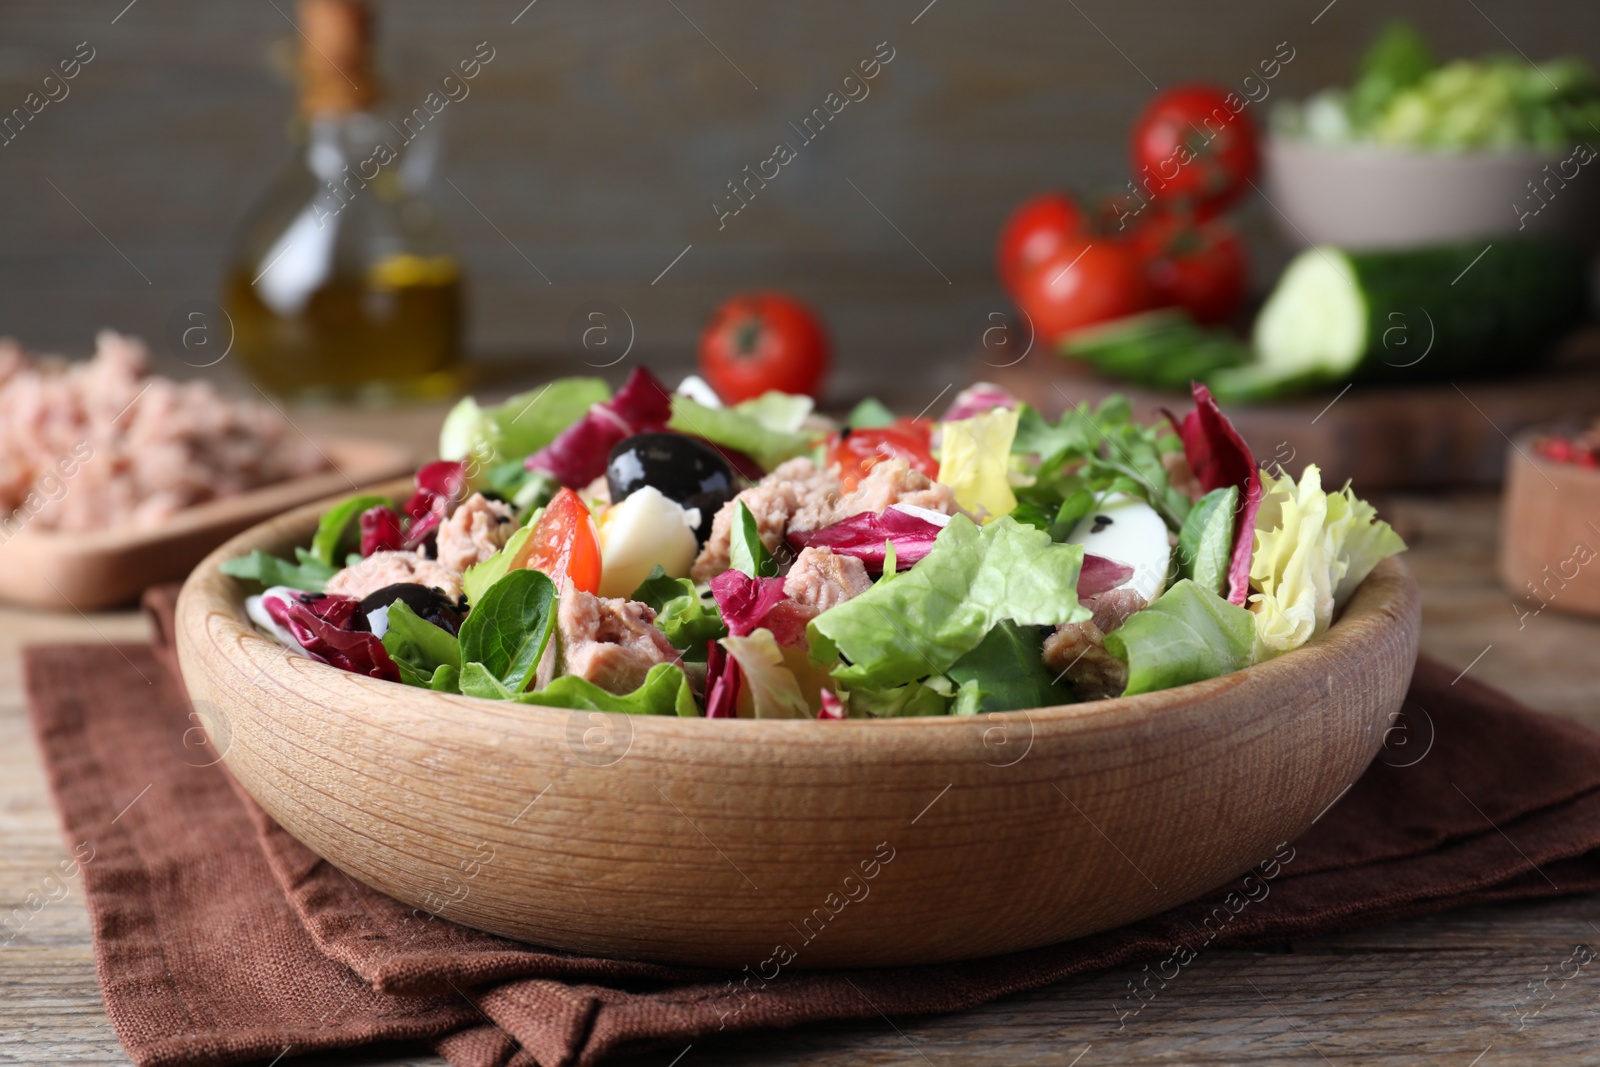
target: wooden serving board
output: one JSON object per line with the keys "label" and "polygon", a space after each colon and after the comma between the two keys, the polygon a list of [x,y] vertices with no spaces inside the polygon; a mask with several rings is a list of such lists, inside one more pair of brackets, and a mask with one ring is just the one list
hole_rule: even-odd
{"label": "wooden serving board", "polygon": [[32,607],[79,612],[103,609],[134,601],[148,586],[182,579],[212,549],[244,529],[306,503],[352,492],[413,470],[415,464],[409,450],[379,441],[331,440],[319,445],[335,469],[201,504],[183,511],[164,524],[146,529],[111,529],[80,533],[55,533],[26,527],[0,546],[0,600]]}
{"label": "wooden serving board", "polygon": [[[1348,478],[1362,492],[1500,485],[1510,437],[1537,423],[1600,412],[1600,368],[1592,366],[1550,371],[1537,377],[1512,380],[1483,379],[1400,387],[1360,386],[1258,405],[1223,405],[1260,462],[1277,462],[1295,474],[1308,462],[1322,469],[1324,485],[1342,485]],[[1193,406],[1188,395],[1150,390],[1095,377],[1086,367],[1061,359],[1037,354],[1008,369],[979,362],[973,372],[974,379],[994,381],[1050,416],[1082,401],[1095,403],[1116,392],[1128,396],[1140,418],[1158,418],[1163,408],[1180,415]]]}

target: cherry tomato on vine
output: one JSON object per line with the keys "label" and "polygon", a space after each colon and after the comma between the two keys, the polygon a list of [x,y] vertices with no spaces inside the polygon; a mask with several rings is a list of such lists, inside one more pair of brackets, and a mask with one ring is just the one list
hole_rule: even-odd
{"label": "cherry tomato on vine", "polygon": [[1066,193],[1052,192],[1038,195],[1025,201],[1012,212],[1001,229],[996,245],[996,265],[1002,282],[1008,291],[1014,291],[1023,276],[1030,267],[1048,258],[1079,234],[1084,225],[1084,217],[1077,204]]}
{"label": "cherry tomato on vine", "polygon": [[1199,323],[1208,324],[1227,321],[1238,311],[1246,292],[1247,266],[1243,244],[1237,232],[1225,222],[1216,219],[1198,223],[1174,216],[1158,216],[1134,232],[1128,242],[1142,258],[1152,291],[1153,305],[1184,307]]}
{"label": "cherry tomato on vine", "polygon": [[830,362],[830,341],[820,318],[810,307],[784,294],[768,292],[739,295],[719,306],[700,337],[699,360],[702,374],[724,402],[731,404],[754,398],[770,390],[817,396]]}
{"label": "cherry tomato on vine", "polygon": [[1104,237],[1091,239],[1080,238],[1026,272],[1014,297],[1032,321],[1039,337],[1050,345],[1082,327],[1132,314],[1150,308],[1150,292],[1144,269],[1135,251],[1126,245]]}
{"label": "cherry tomato on vine", "polygon": [[[1210,85],[1190,84],[1159,93],[1148,102],[1133,126],[1131,148],[1134,181],[1157,199],[1170,198],[1189,202],[1199,217],[1209,217],[1239,197],[1248,188],[1259,167],[1260,152],[1258,135],[1240,97]],[[1228,105],[1230,96],[1239,106],[1237,111]]]}

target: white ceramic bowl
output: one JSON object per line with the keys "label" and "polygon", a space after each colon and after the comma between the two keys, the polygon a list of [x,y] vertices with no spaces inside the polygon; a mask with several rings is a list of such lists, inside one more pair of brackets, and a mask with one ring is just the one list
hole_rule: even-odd
{"label": "white ceramic bowl", "polygon": [[[1532,151],[1476,151],[1452,153],[1400,149],[1369,145],[1330,146],[1271,136],[1265,150],[1267,191],[1285,236],[1295,245],[1330,244],[1349,249],[1403,248],[1509,235],[1565,238],[1592,250],[1600,246],[1600,158],[1578,165],[1567,152],[1553,155]],[[1528,183],[1533,182],[1545,200],[1537,198]]]}

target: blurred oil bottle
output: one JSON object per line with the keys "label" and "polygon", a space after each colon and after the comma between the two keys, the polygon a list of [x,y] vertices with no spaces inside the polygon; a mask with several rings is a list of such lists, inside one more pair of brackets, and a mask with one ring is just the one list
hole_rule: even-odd
{"label": "blurred oil bottle", "polygon": [[298,11],[302,39],[299,64],[300,108],[292,133],[293,155],[245,219],[234,243],[222,301],[233,322],[236,352],[261,387],[286,397],[375,399],[444,395],[457,390],[462,319],[462,284],[459,264],[439,237],[433,211],[415,195],[416,173],[429,169],[428,144],[407,145],[417,132],[385,121],[373,53],[372,13],[365,0],[301,0]]}

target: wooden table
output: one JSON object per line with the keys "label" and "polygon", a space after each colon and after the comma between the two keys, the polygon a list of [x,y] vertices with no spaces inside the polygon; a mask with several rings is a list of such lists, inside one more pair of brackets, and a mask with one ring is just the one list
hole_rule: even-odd
{"label": "wooden table", "polygon": [[[1083,976],[956,1015],[872,1020],[737,1037],[649,1057],[639,1062],[690,1067],[737,1063],[788,1064],[1130,1064],[1417,1063],[1486,1067],[1503,1064],[1592,1064],[1600,1060],[1600,973],[1581,973],[1521,1029],[1512,1005],[1583,942],[1600,947],[1600,898],[1580,897],[1547,902],[1466,909],[1411,922],[1259,950],[1211,949],[1121,1030],[1113,1004],[1126,994],[1134,966]],[[1475,493],[1442,497],[1400,496],[1378,502],[1413,546],[1408,558],[1423,585],[1423,648],[1489,682],[1514,689],[1532,706],[1600,726],[1600,624],[1545,613],[1521,626],[1510,598],[1494,581],[1492,563],[1499,517],[1494,496]],[[81,892],[74,882],[67,896],[41,910],[0,954],[0,1062],[114,1064],[128,1062],[102,1008]],[[143,638],[145,624],[133,612],[50,616],[0,608],[0,913],[10,913],[66,857],[21,703],[18,651],[28,643]],[[400,413],[297,415],[307,432],[367,433],[425,443],[438,410],[418,407]],[[403,1048],[316,1057],[310,1063],[439,1065],[433,1056]]]}

